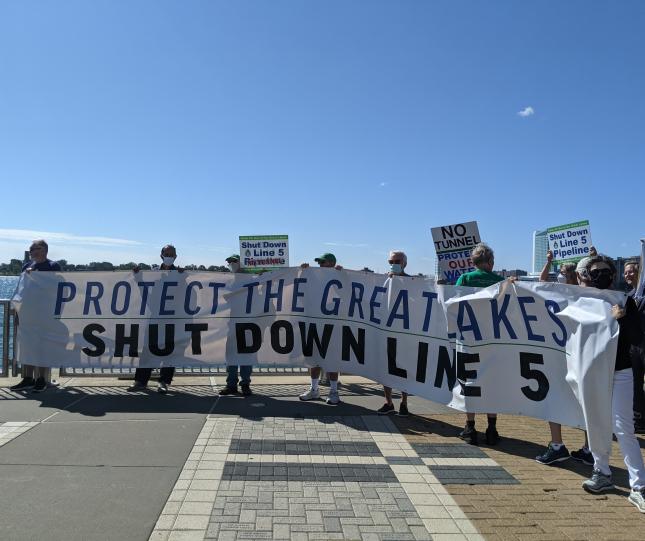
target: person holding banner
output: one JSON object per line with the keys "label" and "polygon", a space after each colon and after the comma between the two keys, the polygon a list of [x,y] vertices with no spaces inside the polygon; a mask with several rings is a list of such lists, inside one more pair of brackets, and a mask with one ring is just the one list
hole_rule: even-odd
{"label": "person holding banner", "polygon": [[[643,386],[645,382],[645,339],[642,339],[640,344],[632,347],[630,352],[634,377],[634,405],[635,433],[645,433],[645,394]],[[645,298],[639,294],[637,290],[639,279],[639,264],[636,260],[626,264],[624,270],[624,280],[631,289],[627,295],[633,298],[636,304],[641,325],[641,329],[645,332]]]}
{"label": "person holding banner", "polygon": [[[243,396],[250,396],[252,393],[250,386],[251,383],[252,365],[241,365],[238,369],[238,365],[227,365],[226,369],[227,371],[226,386],[218,392],[222,396],[238,394],[238,382],[239,382]],[[243,272],[240,265],[240,256],[237,254],[233,254],[226,259],[230,272],[237,273]]]}
{"label": "person holding banner", "polygon": [[[169,244],[164,246],[161,250],[160,256],[163,261],[159,268],[160,271],[171,271],[176,270],[183,273],[183,269],[177,267],[173,264],[177,257],[176,247]],[[140,391],[147,389],[147,385],[152,373],[152,368],[137,368],[135,372],[134,384],[126,389],[132,392]],[[175,372],[175,367],[161,367],[158,385],[157,392],[161,394],[166,394],[171,383]],[[133,271],[135,274],[139,272],[139,268],[135,267]]]}
{"label": "person holding banner", "polygon": [[[484,243],[479,243],[472,249],[471,258],[476,270],[461,275],[456,282],[456,286],[483,287],[488,287],[505,280],[504,278],[494,273],[493,274],[494,262],[494,253],[492,249]],[[477,445],[478,441],[478,434],[475,428],[475,413],[467,413],[467,419],[465,428],[458,436],[472,445]],[[496,445],[500,439],[496,427],[497,414],[491,413],[487,414],[488,425],[485,435],[487,445]]]}
{"label": "person holding banner", "polygon": [[[299,399],[303,401],[317,400],[320,399],[319,381],[320,381],[321,369],[319,366],[310,368],[311,385],[308,391],[299,395]],[[338,405],[340,401],[338,390],[338,372],[327,372],[329,377],[330,389],[326,403],[332,405]],[[338,270],[343,270],[342,266],[336,264],[336,258],[334,254],[330,253],[326,253],[315,259],[321,268],[330,268]],[[303,263],[300,268],[304,269],[309,267],[309,263]]]}
{"label": "person holding banner", "polygon": [[[558,462],[562,462],[572,458],[587,465],[593,465],[593,458],[588,447],[588,443],[585,432],[585,443],[583,447],[577,451],[569,452],[563,441],[562,435],[561,424],[549,421],[549,425],[551,436],[551,440],[543,454],[536,456],[535,460],[540,463],[546,465],[550,465]],[[578,276],[575,263],[561,265],[557,279],[558,283],[563,283],[569,285],[579,285]],[[548,282],[553,258],[553,254],[550,249],[546,255],[547,260],[539,278],[541,282]],[[588,258],[583,258],[583,266]]]}
{"label": "person holding banner", "polygon": [[[24,364],[22,367],[23,380],[9,389],[14,390],[25,390],[32,389],[32,392],[37,393],[44,392],[51,383],[51,368]],[[48,272],[46,271],[59,272],[62,270],[60,264],[47,258],[48,252],[48,244],[43,238],[32,241],[29,251],[31,260],[23,265],[22,272],[29,273],[35,271]]]}
{"label": "person holding banner", "polygon": [[[633,298],[628,296],[624,307],[617,305],[612,306],[612,314],[619,324],[619,334],[613,381],[612,404],[613,431],[616,437],[628,471],[631,490],[628,500],[645,514],[645,467],[639,443],[634,433],[633,406],[633,373],[631,367],[630,346],[640,344],[642,333],[636,304]],[[592,454],[594,458],[594,469],[591,478],[583,482],[583,488],[590,493],[599,493],[614,489],[609,466],[609,454],[611,450],[611,441],[607,442],[607,451],[596,449],[594,443],[598,439],[590,438]],[[584,287],[595,287],[599,289],[610,289],[617,271],[612,259],[602,254],[588,259],[580,273],[587,281],[580,284]]]}
{"label": "person holding banner", "polygon": [[[410,277],[404,270],[407,265],[407,256],[404,251],[394,250],[389,253],[388,260],[388,264],[390,265],[389,276],[399,276]],[[383,387],[386,403],[376,411],[380,415],[386,415],[395,413],[395,407],[392,398],[392,388],[384,385]],[[401,401],[399,409],[398,416],[405,417],[409,416],[409,412],[407,407],[408,397],[408,393],[401,391]]]}

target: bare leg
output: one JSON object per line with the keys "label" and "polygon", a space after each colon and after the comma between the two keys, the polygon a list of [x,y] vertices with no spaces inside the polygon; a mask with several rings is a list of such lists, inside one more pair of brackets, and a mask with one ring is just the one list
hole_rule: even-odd
{"label": "bare leg", "polygon": [[408,393],[404,392],[402,392],[401,395],[401,404],[406,406],[407,408]]}
{"label": "bare leg", "polygon": [[551,443],[562,444],[563,442],[562,437],[561,424],[549,422],[549,426],[551,434]]}
{"label": "bare leg", "polygon": [[319,379],[320,377],[321,372],[321,368],[319,367],[313,367],[310,369],[310,373],[311,379]]}
{"label": "bare leg", "polygon": [[385,386],[383,387],[384,391],[384,394],[386,402],[388,405],[392,405],[392,388],[390,387]]}

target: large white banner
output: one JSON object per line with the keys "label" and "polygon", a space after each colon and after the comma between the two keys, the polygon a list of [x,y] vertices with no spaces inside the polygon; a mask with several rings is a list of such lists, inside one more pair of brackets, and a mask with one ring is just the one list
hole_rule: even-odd
{"label": "large white banner", "polygon": [[595,398],[597,404],[610,404],[610,380],[614,365],[618,325],[609,313],[612,304],[625,302],[621,293],[558,284],[506,282],[484,289],[442,287],[420,277],[397,277],[333,269],[288,269],[260,275],[158,271],[134,273],[73,273],[33,272],[23,276],[13,301],[18,314],[18,362],[25,364],[84,367],[185,366],[240,364],[319,365],[328,370],[365,376],[378,382],[463,410],[522,414],[578,426],[583,425],[584,417],[575,393],[597,366],[605,381]]}

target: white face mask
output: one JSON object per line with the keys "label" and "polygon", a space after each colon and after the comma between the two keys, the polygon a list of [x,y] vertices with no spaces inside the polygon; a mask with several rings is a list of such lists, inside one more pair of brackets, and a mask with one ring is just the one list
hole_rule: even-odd
{"label": "white face mask", "polygon": [[567,279],[565,278],[567,277],[562,274],[558,274],[556,279],[558,283],[566,283]]}
{"label": "white face mask", "polygon": [[239,262],[229,262],[228,265],[229,270],[234,273],[238,272],[240,268],[240,266]]}
{"label": "white face mask", "polygon": [[165,266],[169,266],[173,265],[174,261],[175,261],[176,257],[162,257],[163,263]]}

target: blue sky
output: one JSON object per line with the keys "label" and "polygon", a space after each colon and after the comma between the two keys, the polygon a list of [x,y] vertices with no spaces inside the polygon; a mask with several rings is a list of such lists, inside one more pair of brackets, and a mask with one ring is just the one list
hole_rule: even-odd
{"label": "blue sky", "polygon": [[372,267],[383,272],[388,249],[401,248],[408,252],[410,272],[433,273],[434,255],[430,227],[477,219],[482,237],[495,249],[498,268],[530,268],[532,230],[589,218],[595,246],[612,256],[637,254],[645,229],[642,211],[645,194],[645,2],[389,1],[110,1],[0,2],[0,178],[3,207],[0,222],[0,262],[21,256],[34,232],[43,232],[51,240],[50,257],[80,263],[96,260],[156,262],[162,244],[175,243],[181,264],[219,264],[236,249],[238,235],[289,233],[292,265],[332,250],[346,268]]}

